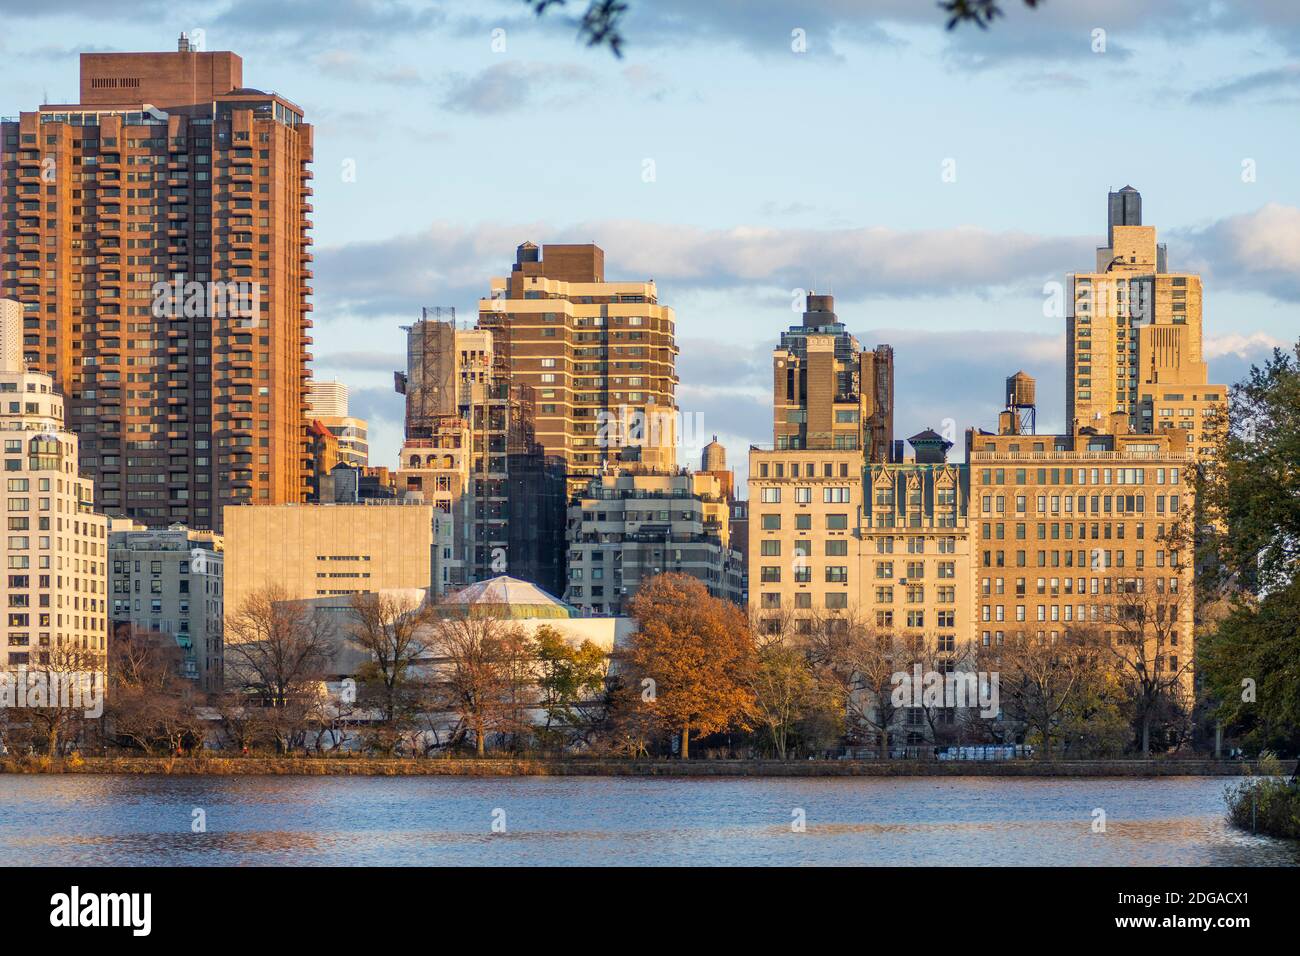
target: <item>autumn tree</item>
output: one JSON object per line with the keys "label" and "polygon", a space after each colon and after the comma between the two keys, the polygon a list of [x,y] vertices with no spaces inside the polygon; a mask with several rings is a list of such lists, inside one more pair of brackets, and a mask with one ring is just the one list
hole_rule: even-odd
{"label": "autumn tree", "polygon": [[226,621],[225,661],[228,685],[243,699],[267,708],[267,726],[280,752],[288,752],[301,743],[308,718],[320,693],[333,646],[330,628],[304,601],[292,599],[280,585],[272,584],[250,593]]}
{"label": "autumn tree", "polygon": [[530,643],[530,655],[535,660],[538,701],[544,718],[536,733],[544,743],[591,743],[591,735],[606,709],[606,684],[609,656],[589,639],[574,647],[554,627],[542,626],[535,632]]}
{"label": "autumn tree", "polygon": [[799,723],[829,696],[814,679],[807,651],[791,642],[764,635],[757,640],[757,664],[752,685],[755,721],[764,731],[778,759],[786,759],[789,754],[791,737],[796,734]]}
{"label": "autumn tree", "polygon": [[682,759],[689,759],[690,736],[717,733],[730,727],[749,729],[754,711],[753,677],[758,658],[746,615],[735,604],[711,596],[705,586],[693,576],[677,573],[659,574],[641,586],[627,608],[638,626],[624,658],[632,678],[628,686],[653,688],[650,701],[633,700],[653,714],[660,729],[679,734]]}

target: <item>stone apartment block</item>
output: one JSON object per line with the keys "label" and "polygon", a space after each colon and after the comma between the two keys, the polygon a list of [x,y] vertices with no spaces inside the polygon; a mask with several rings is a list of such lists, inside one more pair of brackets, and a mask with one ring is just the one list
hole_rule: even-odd
{"label": "stone apartment block", "polygon": [[109,538],[112,621],[115,631],[127,628],[172,636],[182,652],[181,676],[195,681],[198,688],[209,694],[223,689],[224,558],[222,537],[210,531],[194,531],[177,524],[167,529],[150,529],[130,519],[115,519],[111,522]]}
{"label": "stone apartment block", "polygon": [[304,499],[308,478],[304,425],[311,303],[312,130],[300,107],[280,95],[245,86],[240,57],[231,52],[196,52],[183,35],[175,53],[82,53],[78,103],[44,105],[0,121],[0,294],[22,303],[24,352],[30,367],[50,375],[67,397],[68,429],[79,434],[82,471],[93,481],[100,510],[164,527],[173,522],[218,530],[225,504],[297,502]]}
{"label": "stone apartment block", "polygon": [[969,475],[965,465],[946,462],[947,442],[931,431],[912,438],[917,460],[863,464],[860,456],[840,452],[751,452],[749,569],[751,610],[765,630],[778,631],[793,619],[795,633],[811,631],[814,619],[835,615],[851,618],[881,633],[930,640],[940,649],[954,649],[971,641],[971,543],[968,516]]}
{"label": "stone apartment block", "polygon": [[1125,413],[1112,414],[1105,428],[1086,427],[1069,435],[967,432],[977,589],[974,612],[980,642],[987,647],[1021,635],[1055,640],[1070,629],[1094,629],[1114,638],[1114,616],[1127,601],[1142,600],[1162,622],[1168,614],[1178,622],[1169,646],[1158,648],[1159,668],[1179,670],[1193,655],[1193,564],[1189,546],[1175,536],[1193,514],[1195,456],[1188,434],[1180,429],[1155,435],[1132,433]]}
{"label": "stone apartment block", "polygon": [[751,613],[765,620],[762,627],[777,628],[783,618],[796,617],[800,628],[810,628],[812,616],[865,613],[862,597],[862,524],[865,513],[865,473],[869,467],[890,461],[893,451],[893,353],[887,345],[866,352],[836,315],[832,296],[808,294],[801,322],[786,329],[773,353],[773,448],[750,447],[747,545],[748,603]]}

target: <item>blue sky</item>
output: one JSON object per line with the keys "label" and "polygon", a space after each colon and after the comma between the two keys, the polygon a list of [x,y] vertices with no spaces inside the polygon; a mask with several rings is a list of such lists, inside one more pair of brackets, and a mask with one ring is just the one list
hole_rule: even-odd
{"label": "blue sky", "polygon": [[728,445],[732,464],[742,465],[747,441],[770,441],[770,349],[793,313],[793,289],[834,292],[840,316],[868,347],[887,342],[896,348],[899,436],[951,419],[957,427],[994,424],[1004,376],[1021,368],[1040,377],[1040,427],[1063,426],[1063,321],[1043,317],[1043,283],[1091,265],[1093,248],[1104,240],[1106,190],[1131,183],[1143,193],[1145,222],[1159,228],[1173,267],[1205,274],[1207,351],[1214,380],[1228,381],[1300,333],[1300,180],[1295,174],[1300,145],[1300,5],[1288,0],[1050,0],[1037,12],[1006,0],[1007,17],[989,30],[944,31],[942,14],[929,0],[712,0],[630,0],[624,59],[577,43],[572,19],[584,0],[537,20],[521,0],[216,2],[49,0],[37,5],[0,0],[0,115],[76,98],[78,51],[173,49],[179,31],[201,31],[206,49],[231,49],[243,56],[245,84],[288,95],[316,126],[316,376],[349,382],[355,412],[372,420],[372,464],[394,464],[402,414],[390,373],[404,362],[401,326],[427,305],[452,305],[469,320],[491,276],[505,274],[519,241],[596,241],[605,248],[609,278],[656,278],[661,300],[678,310],[680,405]]}

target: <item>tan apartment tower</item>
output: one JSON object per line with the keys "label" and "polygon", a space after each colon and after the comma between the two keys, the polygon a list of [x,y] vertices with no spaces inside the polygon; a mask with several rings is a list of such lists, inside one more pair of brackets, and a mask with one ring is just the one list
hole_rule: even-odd
{"label": "tan apartment tower", "polygon": [[179,521],[198,529],[219,529],[223,505],[300,502],[310,477],[304,425],[310,318],[312,133],[301,108],[280,95],[244,86],[241,58],[232,52],[198,52],[183,35],[175,53],[82,53],[78,103],[42,106],[0,122],[0,293],[22,302],[25,360],[53,377],[67,397],[70,427],[81,435],[82,471],[94,481],[99,509],[159,527]]}
{"label": "tan apartment tower", "polygon": [[1072,274],[1067,317],[1067,420],[1073,429],[1089,427],[1108,428],[1113,413],[1123,413],[1131,431],[1141,434],[1186,431],[1192,453],[1199,458],[1207,446],[1206,426],[1217,410],[1225,408],[1227,387],[1208,384],[1208,369],[1203,357],[1202,284],[1199,274],[1168,272],[1165,246],[1157,244],[1155,227],[1142,225],[1141,196],[1133,187],[1128,186],[1108,196],[1108,245],[1097,250],[1095,272]]}
{"label": "tan apartment tower", "polygon": [[654,281],[605,281],[604,251],[594,244],[538,246],[527,241],[519,247],[510,276],[491,280],[491,297],[480,301],[480,327],[492,330],[497,349],[508,362],[512,383],[531,387],[536,401],[536,438],[548,455],[562,456],[567,466],[570,492],[577,493],[634,448],[641,465],[670,470],[675,467],[676,421],[675,321],[672,309],[659,303]]}

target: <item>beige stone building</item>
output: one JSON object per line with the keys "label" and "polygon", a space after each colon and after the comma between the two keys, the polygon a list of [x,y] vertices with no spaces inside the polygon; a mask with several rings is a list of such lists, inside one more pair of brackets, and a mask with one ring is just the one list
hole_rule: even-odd
{"label": "beige stone building", "polygon": [[1110,195],[1107,245],[1097,250],[1095,272],[1072,274],[1067,316],[1067,420],[1071,427],[1108,427],[1112,412],[1124,412],[1131,430],[1143,433],[1185,431],[1194,454],[1202,455],[1208,442],[1207,425],[1216,411],[1226,407],[1226,386],[1208,384],[1208,369],[1203,357],[1202,286],[1199,274],[1168,272],[1165,248],[1157,243],[1155,227],[1141,225],[1141,196],[1130,186]]}
{"label": "beige stone building", "polygon": [[[78,471],[78,437],[64,426],[65,404],[50,375],[27,367],[22,358],[22,309],[18,302],[0,298],[0,438],[3,442],[5,494],[0,503],[5,523],[5,568],[0,590],[4,618],[0,625],[0,667],[55,665],[61,669],[73,658],[103,666],[109,630],[107,602],[107,518],[92,511],[93,483]],[[75,649],[74,655],[59,655],[60,648]]]}
{"label": "beige stone building", "polygon": [[931,642],[937,649],[951,651],[971,641],[972,556],[968,512],[968,469],[945,460],[949,443],[931,431],[913,437],[914,460],[872,463],[863,472],[861,458],[848,453],[751,452],[749,572],[750,607],[764,629],[777,631],[793,618],[795,632],[811,630],[813,619],[835,614],[851,617],[882,634]]}
{"label": "beige stone building", "polygon": [[833,296],[808,294],[801,323],[783,332],[780,345],[773,353],[773,432],[775,449],[818,449],[857,450],[869,461],[888,461],[891,455],[893,438],[893,352],[889,346],[879,346],[873,351],[864,350],[835,315]]}
{"label": "beige stone building", "polygon": [[837,317],[832,296],[808,294],[801,322],[786,329],[773,353],[773,447],[750,449],[747,553],[749,609],[772,630],[785,618],[799,618],[798,628],[811,627],[811,618],[828,614],[865,614],[872,592],[863,593],[863,523],[868,514],[864,494],[867,471],[893,458],[893,352],[887,345],[866,352]]}
{"label": "beige stone building", "polygon": [[1187,432],[1180,430],[1155,435],[1132,433],[1125,413],[1115,412],[1100,429],[1089,426],[1069,435],[967,432],[977,589],[974,610],[980,643],[989,647],[1020,636],[1055,640],[1071,630],[1093,629],[1114,640],[1119,630],[1116,619],[1126,605],[1141,603],[1152,622],[1177,621],[1162,646],[1150,648],[1157,671],[1186,669],[1193,656],[1193,571],[1190,550],[1178,536],[1194,507],[1193,473],[1196,461]]}
{"label": "beige stone building", "polygon": [[358,504],[231,506],[225,514],[225,612],[227,622],[251,592],[272,583],[284,589],[291,598],[316,598],[393,588],[429,588],[432,582],[432,560],[434,508],[430,505],[389,500]]}

